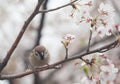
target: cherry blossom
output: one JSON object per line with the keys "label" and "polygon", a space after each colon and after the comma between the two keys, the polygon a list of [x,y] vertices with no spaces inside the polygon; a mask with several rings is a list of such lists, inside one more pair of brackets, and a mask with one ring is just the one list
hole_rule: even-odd
{"label": "cherry blossom", "polygon": [[[91,60],[89,60],[89,59],[87,60],[91,63],[92,58],[93,60],[94,58],[94,61],[91,65],[87,64],[84,62],[79,64],[80,65],[79,68],[81,65],[81,69],[83,69],[84,73],[86,76],[87,77],[83,76],[83,78],[80,82],[82,83],[80,84],[94,84],[94,83],[96,84],[97,82],[101,82],[101,84],[107,84],[109,81],[109,84],[114,84],[114,81],[116,78],[118,70],[119,69],[115,67],[115,66],[110,59],[108,59],[107,55],[106,55],[102,53],[97,53],[93,55],[92,56]],[[78,66],[78,64],[76,65]]]}
{"label": "cherry blossom", "polygon": [[[102,3],[100,4],[98,9],[99,15],[93,16],[92,17],[89,13],[89,9],[91,8],[84,8],[87,6],[92,6],[92,1],[87,1],[89,2],[85,1],[80,1],[79,3],[81,2],[82,5],[83,3],[85,7],[83,7],[81,4],[79,8],[78,6],[79,10],[80,11],[75,12],[74,15],[74,19],[77,24],[82,25],[80,24],[84,22],[84,25],[87,25],[88,28],[94,32],[92,33],[97,33],[93,35],[98,35],[103,38],[105,36],[109,36],[113,34],[116,28],[117,31],[120,31],[120,27],[118,25],[114,25],[116,24],[114,20],[115,12],[115,10],[111,5]],[[85,4],[90,4],[88,5]]]}
{"label": "cherry blossom", "polygon": [[114,64],[108,64],[110,65],[105,66],[107,65],[104,66],[104,65],[99,68],[104,72],[115,73],[119,72],[118,71],[118,70],[119,69],[115,68]]}
{"label": "cherry blossom", "polygon": [[67,35],[63,38],[66,40],[70,41],[74,39],[75,39],[75,35],[69,34],[65,34]]}
{"label": "cherry blossom", "polygon": [[65,48],[67,48],[70,42],[74,39],[75,39],[75,35],[70,34],[66,34],[63,38],[63,41],[61,41],[64,45]]}
{"label": "cherry blossom", "polygon": [[[74,12],[73,19],[77,24],[78,26],[85,25],[84,27],[86,27],[86,24],[89,30],[93,32],[93,35],[98,36],[100,36],[102,38],[105,36],[115,35],[116,30],[119,37],[120,26],[119,24],[115,22],[115,10],[110,4],[100,3],[99,7],[97,9],[97,14],[95,15],[90,14],[90,10],[93,6],[93,1],[89,0],[80,0],[80,1],[75,3],[76,7],[78,10]],[[81,81],[82,84],[96,84],[100,81],[101,84],[114,84],[114,81],[116,78],[118,70],[115,66],[110,59],[108,59],[106,55],[96,54],[98,55],[93,56],[91,60],[89,59],[88,60],[90,64],[85,63],[81,63],[80,65],[82,68],[84,72],[85,75],[86,73],[86,77],[83,77],[83,79]],[[93,64],[91,61],[93,58],[94,60]],[[74,64],[76,65],[80,64],[78,62]]]}
{"label": "cherry blossom", "polygon": [[104,66],[104,65],[100,67],[101,71],[99,77],[100,75],[100,77],[102,84],[106,84],[107,82],[115,84],[114,83],[114,81],[117,75],[118,70],[119,69],[115,68],[114,64],[108,64],[110,65],[105,66],[107,65]]}
{"label": "cherry blossom", "polygon": [[118,69],[119,68],[115,68],[115,66],[110,59],[109,59],[105,57],[104,59],[101,59],[105,61],[103,63],[100,67],[101,72],[100,72],[99,76],[101,80],[101,83],[103,84],[107,84],[108,81],[109,83],[110,84],[114,84],[114,81],[117,75]]}
{"label": "cherry blossom", "polygon": [[114,23],[114,26],[115,30],[120,31],[120,25],[116,23],[115,25]]}
{"label": "cherry blossom", "polygon": [[74,18],[75,22],[78,24],[84,21],[89,22],[86,20],[89,20],[87,19],[91,17],[89,13],[89,12],[93,6],[93,0],[78,0],[78,1],[74,3],[75,7],[76,8],[73,7],[74,12],[70,15],[72,15],[72,18]]}
{"label": "cherry blossom", "polygon": [[99,5],[98,12],[102,15],[106,15],[107,16],[112,15],[116,15],[114,13],[115,9],[109,4],[100,3],[102,4]]}

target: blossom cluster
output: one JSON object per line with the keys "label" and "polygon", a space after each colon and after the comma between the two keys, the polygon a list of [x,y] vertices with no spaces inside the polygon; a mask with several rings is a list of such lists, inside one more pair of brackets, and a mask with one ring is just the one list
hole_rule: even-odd
{"label": "blossom cluster", "polygon": [[79,65],[86,75],[87,76],[83,76],[81,82],[80,80],[81,84],[114,84],[115,82],[115,80],[117,76],[118,70],[109,58],[104,54],[96,54],[94,55],[93,55],[91,59],[87,59],[85,60],[90,62],[88,63],[92,63],[90,65],[83,62],[84,63],[76,63],[75,61],[75,65]]}
{"label": "blossom cluster", "polygon": [[116,23],[114,19],[115,19],[115,9],[109,4],[107,4],[101,3],[97,9],[96,8],[97,12],[96,15],[91,14],[90,11],[94,6],[93,4],[93,0],[78,0],[75,4],[74,2],[73,8],[74,12],[71,15],[73,19],[74,19],[77,24],[85,23],[83,24],[86,25],[87,25],[89,29],[93,31],[94,32],[94,36],[101,36],[99,37],[109,36],[113,34],[117,31],[118,32],[120,31],[120,27],[118,23]]}
{"label": "blossom cluster", "polygon": [[[87,25],[88,29],[94,33],[94,36],[100,36],[102,39],[105,36],[115,35],[116,37],[117,35],[119,36],[120,29],[120,25],[119,24],[115,22],[115,10],[110,4],[100,3],[98,9],[97,7],[97,11],[96,15],[92,15],[90,12],[90,10],[94,7],[93,2],[93,0],[79,0],[71,5],[73,9],[71,15],[71,16],[75,21],[78,25],[78,26],[82,24]],[[90,56],[93,58],[89,59],[82,59],[83,63],[79,62],[76,62],[73,64],[78,65],[79,65],[84,72],[85,75],[84,75],[80,81],[80,84],[114,84],[115,82],[118,71],[118,67],[117,69],[114,64],[106,55],[102,53],[103,54],[98,53],[100,54],[94,54],[94,56]],[[64,44],[65,48],[68,47],[68,46],[73,39],[75,39],[75,36],[70,34],[67,34],[62,42]],[[120,37],[117,37],[117,38],[120,43]]]}
{"label": "blossom cluster", "polygon": [[64,45],[65,48],[67,48],[71,41],[75,39],[75,35],[70,34],[66,34],[63,38],[63,41],[61,41]]}

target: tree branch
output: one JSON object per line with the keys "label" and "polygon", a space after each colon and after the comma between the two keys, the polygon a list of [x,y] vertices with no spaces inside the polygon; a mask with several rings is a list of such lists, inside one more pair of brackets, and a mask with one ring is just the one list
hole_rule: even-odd
{"label": "tree branch", "polygon": [[[39,42],[41,38],[41,32],[43,28],[45,20],[45,15],[47,14],[43,12],[42,14],[41,12],[41,17],[39,26],[37,30],[37,36],[35,44],[35,46],[39,45]],[[42,9],[46,10],[47,8],[47,6],[48,0],[46,0],[44,4],[43,3],[43,8]]]}
{"label": "tree branch", "polygon": [[73,3],[77,1],[78,0],[75,0],[69,3],[59,7],[53,9],[47,10],[45,10],[39,11],[39,9],[42,4],[44,0],[38,0],[38,4],[37,4],[35,9],[28,19],[26,20],[19,34],[13,44],[8,52],[3,60],[0,64],[0,73],[2,71],[7,64],[12,54],[16,48],[22,37],[29,24],[32,20],[38,13],[42,13],[47,12],[54,11],[67,6],[72,4]]}
{"label": "tree branch", "polygon": [[65,47],[65,52],[66,50],[65,54],[66,52],[65,59],[65,60],[68,59],[68,47]]}
{"label": "tree branch", "polygon": [[51,12],[62,8],[66,7],[70,5],[73,5],[71,4],[75,2],[79,0],[75,0],[71,2],[66,4],[59,7],[47,10],[42,10],[37,12],[40,13]]}
{"label": "tree branch", "polygon": [[32,20],[37,14],[37,12],[38,12],[40,7],[42,4],[44,0],[40,0],[40,2],[39,0],[36,6],[36,7],[33,12],[30,16],[25,22],[20,32],[15,41],[11,47],[7,54],[3,60],[1,64],[0,62],[0,73],[7,64],[12,54],[16,48],[22,37],[29,24]]}
{"label": "tree branch", "polygon": [[90,34],[88,44],[87,52],[89,52],[91,42],[92,36],[92,30],[90,30]]}
{"label": "tree branch", "polygon": [[118,44],[119,43],[118,40],[115,41],[109,44],[94,50],[87,52],[86,52],[82,54],[77,55],[73,57],[69,58],[65,60],[60,61],[56,63],[46,66],[40,67],[40,68],[35,70],[35,71],[30,70],[19,74],[11,75],[2,75],[0,76],[0,80],[9,79],[13,79],[20,78],[26,76],[35,72],[39,72],[44,71],[50,69],[54,69],[54,67],[67,62],[73,60],[82,58],[84,56],[95,53],[99,52],[99,53],[108,51],[109,50],[116,47]]}
{"label": "tree branch", "polygon": [[[39,25],[36,31],[37,35],[36,37],[36,41],[34,47],[37,47],[35,46],[40,45],[41,35],[41,33],[44,27],[45,19],[46,13],[41,13],[41,15]],[[34,73],[34,84],[41,84],[42,82],[42,80],[39,73]],[[48,0],[44,0],[46,1],[43,3],[42,9],[45,10],[47,9]]]}

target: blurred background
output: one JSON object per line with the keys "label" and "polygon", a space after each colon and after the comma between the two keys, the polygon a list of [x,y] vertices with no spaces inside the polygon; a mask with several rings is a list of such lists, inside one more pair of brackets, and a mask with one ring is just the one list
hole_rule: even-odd
{"label": "blurred background", "polygon": [[[27,64],[25,60],[29,52],[32,49],[38,44],[43,45],[48,49],[51,56],[50,60],[50,64],[57,62],[64,59],[65,55],[65,50],[61,42],[63,38],[66,34],[72,34],[76,36],[76,38],[69,46],[69,56],[73,56],[80,53],[84,51],[87,45],[89,36],[89,28],[84,28],[87,26],[83,25],[77,25],[75,21],[71,18],[72,9],[71,5],[66,7],[52,12],[46,13],[38,14],[32,21],[28,27],[19,44],[16,49],[12,55],[11,59],[9,60],[8,64],[5,68],[2,73],[7,74],[11,74],[20,73],[26,70]],[[10,48],[20,31],[25,21],[30,15],[34,9],[37,3],[37,0],[0,0],[0,60],[2,60],[5,56],[7,52]],[[20,79],[8,80],[0,80],[0,84],[25,84],[23,83],[32,84],[72,84],[79,83],[81,76],[82,71],[77,67],[75,67],[73,63],[75,61],[71,61],[73,62],[66,63],[63,68],[62,68],[58,70],[49,70],[39,73],[39,75],[32,74],[21,78]],[[116,17],[115,19],[119,24],[120,20],[120,8],[119,6],[120,0],[114,1],[116,0],[92,0],[94,3],[94,7],[89,11],[93,14],[97,12],[96,7],[98,7],[100,2],[108,3],[112,5],[116,11]],[[41,8],[42,9],[51,9],[66,4],[70,2],[70,0],[46,0],[46,1]],[[120,48],[116,48],[107,52],[107,53],[112,60],[116,67],[120,68]],[[114,38],[111,36],[107,38],[106,37],[102,39],[98,37],[94,37],[92,41],[92,47],[94,48],[111,42]],[[120,75],[118,75],[118,79],[116,84],[120,83],[119,79]]]}

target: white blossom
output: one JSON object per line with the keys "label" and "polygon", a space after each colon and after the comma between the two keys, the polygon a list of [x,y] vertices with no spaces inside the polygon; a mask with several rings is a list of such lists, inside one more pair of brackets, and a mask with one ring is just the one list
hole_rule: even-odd
{"label": "white blossom", "polygon": [[101,71],[99,75],[99,76],[101,80],[101,82],[102,84],[106,84],[108,81],[110,84],[114,84],[114,81],[117,75],[118,69],[119,68],[115,68],[115,66],[112,62],[111,60],[107,59],[106,60],[106,64],[101,66],[101,68],[100,66]]}
{"label": "white blossom", "polygon": [[70,34],[66,34],[64,38],[65,40],[69,40],[70,41],[74,39],[75,39],[75,35]]}
{"label": "white blossom", "polygon": [[98,11],[100,14],[109,16],[110,15],[115,15],[114,12],[115,10],[111,5],[102,3],[99,5]]}
{"label": "white blossom", "polygon": [[99,68],[104,72],[115,73],[119,72],[118,71],[118,70],[119,69],[115,68],[114,64],[108,64],[110,65],[105,65],[104,67],[104,65]]}

